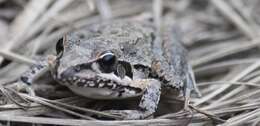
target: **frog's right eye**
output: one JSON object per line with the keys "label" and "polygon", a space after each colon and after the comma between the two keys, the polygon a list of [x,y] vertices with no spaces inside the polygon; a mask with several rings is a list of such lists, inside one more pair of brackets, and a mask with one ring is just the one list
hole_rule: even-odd
{"label": "frog's right eye", "polygon": [[113,65],[116,61],[116,56],[112,53],[107,53],[103,54],[101,57],[100,55],[100,60],[102,63],[103,64],[109,66]]}
{"label": "frog's right eye", "polygon": [[116,57],[112,52],[108,51],[104,52],[103,53],[100,57],[99,55],[99,59],[98,61],[100,66],[103,70],[105,73],[109,73],[113,71],[116,63],[117,62],[117,58]]}
{"label": "frog's right eye", "polygon": [[59,55],[63,52],[64,48],[63,43],[63,38],[59,39],[56,45],[56,51],[57,55]]}

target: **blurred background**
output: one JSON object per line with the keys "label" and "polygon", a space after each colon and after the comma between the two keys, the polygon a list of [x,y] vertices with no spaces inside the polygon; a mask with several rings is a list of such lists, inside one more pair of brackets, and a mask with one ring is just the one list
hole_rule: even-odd
{"label": "blurred background", "polygon": [[[45,124],[56,125],[70,122],[71,125],[86,124],[101,125],[105,122],[89,122],[87,117],[75,115],[71,116],[66,116],[64,110],[51,107],[43,107],[47,105],[41,102],[56,104],[49,101],[38,101],[40,104],[35,105],[37,109],[31,109],[24,111],[11,100],[7,96],[5,87],[17,88],[18,84],[12,83],[19,78],[32,64],[36,63],[38,56],[46,56],[49,54],[55,54],[55,47],[56,43],[64,34],[82,27],[97,22],[123,18],[139,20],[148,20],[152,22],[158,27],[166,21],[172,23],[177,24],[180,29],[183,45],[189,50],[189,61],[193,68],[196,78],[197,84],[202,94],[201,98],[192,98],[191,105],[193,109],[193,114],[187,113],[178,113],[174,112],[166,113],[148,121],[129,121],[128,124],[135,125],[155,125],[159,124],[166,125],[226,125],[230,126],[241,125],[260,125],[260,85],[260,49],[260,40],[259,36],[260,18],[260,0],[76,0],[0,0],[0,87],[1,91],[0,104],[0,125],[30,125],[37,122]],[[83,106],[82,99],[71,95],[68,91],[64,91],[61,87],[52,84],[47,85],[43,84],[35,87],[39,95],[47,99],[58,100],[64,103],[71,104],[77,104],[77,106]],[[52,119],[45,120],[38,116],[45,117],[66,118],[71,120],[63,121]],[[87,103],[95,104],[87,108],[99,110],[95,101],[91,100]],[[111,125],[125,125],[125,122],[111,122]],[[71,112],[78,111],[87,113],[87,110],[72,109],[70,105]],[[11,96],[18,98],[20,95],[14,95],[12,91]],[[82,119],[86,119],[80,123],[76,119]],[[165,105],[170,108],[175,106]]]}

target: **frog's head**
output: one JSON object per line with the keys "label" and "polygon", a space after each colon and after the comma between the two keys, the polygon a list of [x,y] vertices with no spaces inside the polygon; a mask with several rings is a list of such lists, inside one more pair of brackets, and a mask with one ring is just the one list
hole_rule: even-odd
{"label": "frog's head", "polygon": [[[133,76],[131,64],[127,62],[123,61],[119,61],[117,55],[112,50],[98,51],[90,43],[86,44],[86,42],[78,41],[80,39],[70,38],[70,36],[67,36],[62,39],[58,41],[56,48],[57,52],[57,56],[54,61],[49,60],[49,62],[53,76],[62,84],[65,85],[79,94],[86,95],[78,90],[89,88],[94,89],[102,89],[102,91],[97,94],[98,90],[93,94],[98,95],[105,95],[111,97],[118,97],[118,95],[132,95],[140,91],[140,89],[136,87],[131,86],[132,76]],[[120,94],[120,93],[125,93],[126,89],[128,94]]]}

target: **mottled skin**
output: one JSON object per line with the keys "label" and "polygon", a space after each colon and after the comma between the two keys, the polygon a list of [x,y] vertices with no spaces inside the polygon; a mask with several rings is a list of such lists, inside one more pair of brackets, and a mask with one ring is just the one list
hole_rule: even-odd
{"label": "mottled skin", "polygon": [[[162,94],[176,94],[180,93],[186,100],[185,106],[187,106],[191,91],[196,90],[193,74],[186,58],[186,51],[181,44],[178,36],[175,32],[176,29],[170,27],[163,29],[162,35],[156,34],[154,27],[148,23],[133,21],[112,21],[110,22],[100,23],[84,27],[78,30],[65,35],[57,44],[57,56],[49,57],[48,64],[51,72],[53,76],[59,83],[68,87],[76,94],[91,98],[100,99],[113,99],[134,97],[141,96],[138,110],[111,110],[110,112],[123,115],[127,119],[140,119],[151,115],[156,111],[162,90]],[[26,83],[31,83],[27,77],[23,77]]]}

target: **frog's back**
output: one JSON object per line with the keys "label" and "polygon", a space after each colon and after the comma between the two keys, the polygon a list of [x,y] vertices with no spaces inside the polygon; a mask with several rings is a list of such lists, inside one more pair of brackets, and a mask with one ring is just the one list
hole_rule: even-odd
{"label": "frog's back", "polygon": [[134,21],[110,21],[112,22],[99,23],[92,25],[87,26],[69,34],[67,38],[72,44],[69,43],[68,45],[77,45],[90,51],[81,52],[88,56],[88,59],[90,59],[102,52],[108,50],[113,50],[118,56],[119,60],[123,60],[135,64],[139,64],[149,65],[151,64],[152,48],[152,42],[154,38],[153,35],[154,30],[152,25],[140,22]]}

